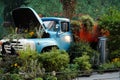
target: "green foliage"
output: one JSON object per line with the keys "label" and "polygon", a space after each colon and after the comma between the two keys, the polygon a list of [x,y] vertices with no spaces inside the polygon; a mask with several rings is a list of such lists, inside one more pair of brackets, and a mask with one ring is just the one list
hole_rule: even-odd
{"label": "green foliage", "polygon": [[30,4],[26,5],[29,6],[33,8],[34,10],[35,8],[35,12],[36,10],[38,14],[42,14],[44,16],[55,16],[54,13],[59,13],[59,15],[62,11],[62,6],[60,2],[58,1],[60,0],[28,0],[26,1]]}
{"label": "green foliage", "polygon": [[72,60],[78,57],[80,57],[85,53],[90,56],[90,62],[94,67],[94,65],[98,65],[98,60],[99,62],[98,56],[99,58],[99,53],[91,48],[89,44],[88,43],[80,42],[76,42],[72,43],[68,51],[68,52],[70,56],[71,62],[74,61]]}
{"label": "green foliage", "polygon": [[116,67],[116,69],[119,69],[120,67],[120,61],[116,62],[114,62],[114,64]]}
{"label": "green foliage", "polygon": [[62,73],[58,73],[58,74],[57,76],[58,80],[70,80],[76,77],[78,73],[78,64],[68,64],[68,66],[64,68],[63,68],[59,71]]}
{"label": "green foliage", "polygon": [[1,76],[0,75],[0,80],[23,80],[22,76],[21,76],[18,74],[6,74]]}
{"label": "green foliage", "polygon": [[75,33],[79,32],[80,28],[80,24],[78,20],[71,20],[71,29],[73,33]]}
{"label": "green foliage", "polygon": [[88,30],[92,30],[92,28],[95,22],[94,21],[92,17],[88,15],[84,15],[80,17],[79,18],[79,19],[81,23],[81,24],[86,26]]}
{"label": "green foliage", "polygon": [[43,75],[45,71],[46,70],[42,69],[42,66],[40,62],[39,63],[37,58],[39,55],[35,50],[31,50],[29,47],[25,50],[23,50],[19,52],[19,57],[21,60],[23,62],[21,67],[20,68],[19,72],[23,73],[24,75],[22,76],[26,79],[33,79],[37,77],[43,77]]}
{"label": "green foliage", "polygon": [[14,9],[23,5],[24,5],[28,4],[26,2],[26,0],[11,0],[9,3],[8,0],[3,0],[4,5],[5,5],[3,13],[4,15],[4,20],[7,21],[12,21],[11,11]]}
{"label": "green foliage", "polygon": [[79,65],[79,70],[91,70],[92,65],[91,65],[90,61],[90,57],[88,55],[87,56],[85,52],[81,57],[79,57],[75,58],[73,62],[74,62],[74,63]]}
{"label": "green foliage", "polygon": [[56,49],[52,49],[50,52],[46,52],[40,55],[39,54],[38,60],[43,64],[43,68],[44,67],[46,71],[59,71],[61,68],[66,66],[69,62],[69,55],[64,51],[60,51]]}
{"label": "green foliage", "polygon": [[22,62],[20,60],[16,55],[4,55],[4,56],[0,62],[0,66],[1,72],[5,74],[6,73],[18,73],[19,71],[19,67],[20,67]]}
{"label": "green foliage", "polygon": [[29,46],[25,49],[27,50],[22,50],[18,52],[19,54],[19,58],[23,60],[23,62],[27,60],[31,60],[32,59],[36,60],[37,56],[38,56],[40,55],[36,52],[38,51],[32,50],[30,49]]}
{"label": "green foliage", "polygon": [[80,29],[80,22],[77,20],[71,20],[71,30],[73,34],[74,41],[79,41],[79,36],[77,34],[79,33]]}
{"label": "green foliage", "polygon": [[28,61],[27,59],[24,64],[24,65],[21,66],[20,71],[20,72],[24,74],[25,75],[22,75],[24,79],[35,79],[37,77],[44,77],[42,76],[46,73],[45,72],[41,67],[41,63],[38,62],[38,60],[34,60],[32,59]]}
{"label": "green foliage", "polygon": [[107,63],[100,65],[99,69],[102,70],[107,70],[114,69],[115,68],[113,63]]}
{"label": "green foliage", "polygon": [[110,0],[112,1],[108,0],[103,0],[105,1],[99,0],[100,1],[96,0],[98,1],[94,0],[77,0],[76,14],[77,13],[88,14],[95,18],[99,17],[100,16],[107,11],[108,11],[109,7],[114,6],[118,7],[119,8],[120,7],[119,2],[119,0]]}
{"label": "green foliage", "polygon": [[110,61],[112,62],[105,63],[100,65],[99,68],[99,69],[104,71],[105,70],[115,70],[120,68],[120,57],[115,57],[117,58],[114,58]]}
{"label": "green foliage", "polygon": [[6,29],[2,26],[0,24],[0,39],[2,39],[6,34],[7,36],[7,32]]}
{"label": "green foliage", "polygon": [[[111,35],[118,34],[119,34],[117,29],[119,28],[119,24],[120,20],[119,21],[120,17],[120,11],[116,8],[112,7],[108,9],[110,10],[102,16],[101,15],[100,22],[100,26],[103,28],[108,29],[111,33]],[[114,31],[117,31],[115,34]]]}
{"label": "green foliage", "polygon": [[120,44],[120,35],[119,31],[120,27],[120,11],[115,8],[110,8],[108,12],[109,13],[104,14],[100,19],[100,24],[101,28],[104,28],[109,30],[110,32],[110,34],[109,38],[108,45],[110,52],[114,51],[115,50],[120,49],[120,45],[116,45],[116,44]]}
{"label": "green foliage", "polygon": [[41,78],[36,78],[33,80],[44,80]]}
{"label": "green foliage", "polygon": [[3,1],[0,1],[0,6],[1,4],[0,9],[0,16],[1,14],[0,19],[0,26],[2,24],[3,20],[3,15],[4,5]]}
{"label": "green foliage", "polygon": [[108,62],[110,63],[101,64],[99,67],[99,69],[103,71],[110,70],[114,70],[120,68],[120,62]]}
{"label": "green foliage", "polygon": [[[32,7],[34,9],[40,14],[43,14],[45,16],[55,16],[54,13],[57,14],[55,13],[59,14],[64,13],[63,7],[68,10],[70,10],[71,13],[77,14],[81,13],[84,14],[88,14],[95,18],[99,17],[100,16],[107,11],[108,11],[109,7],[114,6],[118,7],[119,9],[120,5],[119,0],[110,0],[112,1],[107,0],[103,1],[99,0],[100,1],[92,0],[48,0],[50,1],[46,0],[19,0],[15,1],[17,0],[11,0],[9,3],[8,0],[2,0],[0,1],[1,3],[1,7],[0,5],[1,10],[0,11],[2,15],[4,10],[4,16],[5,20],[12,20],[10,19],[11,17],[11,10],[18,7],[23,6],[23,7],[26,6]],[[63,5],[60,1],[62,1],[66,4],[67,3],[69,3],[69,5]],[[69,14],[71,14],[67,12],[67,16]],[[69,2],[74,1],[71,3]],[[56,15],[59,16],[61,15]],[[75,1],[75,5],[74,3]],[[75,10],[74,8],[75,6]],[[73,18],[73,15],[72,16]]]}
{"label": "green foliage", "polygon": [[57,80],[57,77],[56,77],[52,75],[47,74],[49,75],[45,76],[45,80]]}
{"label": "green foliage", "polygon": [[111,53],[110,54],[110,59],[119,58],[120,58],[120,49],[116,50]]}

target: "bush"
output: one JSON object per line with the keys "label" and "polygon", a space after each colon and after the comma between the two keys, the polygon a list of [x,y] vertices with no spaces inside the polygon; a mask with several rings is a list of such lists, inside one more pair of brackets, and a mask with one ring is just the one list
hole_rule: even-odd
{"label": "bush", "polygon": [[1,73],[5,74],[6,73],[18,73],[19,71],[19,69],[22,63],[20,59],[19,60],[18,56],[14,55],[4,55],[3,59],[0,61],[0,65]]}
{"label": "bush", "polygon": [[44,80],[41,78],[36,78],[33,80]]}
{"label": "bush", "polygon": [[100,65],[99,68],[99,69],[104,71],[109,70],[115,70],[120,68],[120,58],[118,56],[117,58],[113,58],[111,62],[105,63]]}
{"label": "bush", "polygon": [[120,58],[120,49],[116,50],[110,53],[110,60],[114,59],[115,58]]}
{"label": "bush", "polygon": [[52,75],[48,74],[49,75],[46,75],[44,79],[47,80],[57,80],[57,77],[56,77]]}
{"label": "bush", "polygon": [[18,74],[2,74],[4,75],[0,76],[0,80],[23,80],[22,76],[21,76]]}
{"label": "bush", "polygon": [[[26,48],[26,50],[21,50],[21,51],[20,50],[18,54],[19,54],[19,58],[24,61],[23,62],[25,62],[26,60],[30,60],[33,59],[36,60],[38,55],[40,55],[37,53],[37,51],[34,50],[31,50],[29,47]],[[24,64],[24,63],[23,64]]]}
{"label": "bush", "polygon": [[42,68],[40,61],[39,63],[37,57],[40,55],[36,52],[38,51],[32,50],[28,47],[28,48],[25,49],[27,50],[19,51],[19,56],[20,60],[18,61],[22,61],[22,65],[20,67],[19,73],[25,74],[23,75],[22,75],[24,79],[33,79],[37,77],[43,77],[43,76],[45,72]]}
{"label": "bush", "polygon": [[60,72],[62,73],[58,73],[57,76],[58,80],[71,80],[77,76],[78,74],[78,64],[70,64],[66,67],[61,69]]}
{"label": "bush", "polygon": [[36,58],[36,60],[30,59],[32,60],[27,61],[29,60],[26,60],[24,65],[22,67],[21,65],[20,72],[21,73],[25,75],[22,75],[24,79],[33,79],[37,77],[43,77],[45,73],[45,71],[46,70],[42,69],[41,65]]}
{"label": "bush", "polygon": [[120,44],[120,36],[119,38],[120,34],[119,30],[120,28],[120,11],[115,8],[110,8],[108,12],[102,16],[101,17],[99,23],[101,28],[109,30],[110,34],[111,35],[107,38],[109,39],[108,43],[108,47],[110,51],[110,53],[114,51],[115,50],[120,49],[120,45],[118,45],[116,44]]}
{"label": "bush", "polygon": [[65,51],[61,51],[56,49],[52,49],[50,52],[46,52],[42,54],[39,55],[38,59],[42,64],[46,71],[59,71],[61,68],[66,66],[69,62],[69,56]]}
{"label": "bush", "polygon": [[90,58],[85,52],[82,56],[74,59],[74,63],[79,65],[79,70],[91,70],[92,64],[91,66],[90,59]]}
{"label": "bush", "polygon": [[75,42],[78,41],[79,41],[79,36],[78,36],[80,29],[80,25],[79,21],[75,20],[72,20],[71,23],[71,30],[73,34],[73,37]]}
{"label": "bush", "polygon": [[72,43],[68,51],[68,52],[70,56],[71,61],[70,59],[71,63],[72,63],[72,62],[75,58],[80,57],[84,54],[82,53],[86,53],[90,58],[90,62],[93,66],[98,65],[99,61],[99,57],[98,59],[99,55],[99,53],[91,48],[89,44],[88,43],[80,42],[74,42],[76,43]]}
{"label": "bush", "polygon": [[115,68],[114,64],[109,62],[110,63],[105,63],[100,65],[99,68],[99,69],[103,71],[115,69]]}

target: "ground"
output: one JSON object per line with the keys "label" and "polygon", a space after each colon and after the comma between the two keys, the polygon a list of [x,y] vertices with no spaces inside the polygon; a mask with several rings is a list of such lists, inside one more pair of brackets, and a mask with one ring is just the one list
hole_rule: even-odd
{"label": "ground", "polygon": [[94,73],[89,77],[80,77],[72,80],[120,80],[120,71],[117,72],[113,72],[107,73],[102,74]]}

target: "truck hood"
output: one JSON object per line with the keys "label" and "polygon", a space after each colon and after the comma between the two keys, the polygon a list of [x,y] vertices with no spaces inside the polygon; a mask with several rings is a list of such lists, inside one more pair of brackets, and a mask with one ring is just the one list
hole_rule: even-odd
{"label": "truck hood", "polygon": [[40,17],[39,16],[32,8],[28,7],[23,7],[25,8],[17,8],[12,11],[12,15],[14,23],[16,27],[24,27],[25,29],[26,26],[30,26],[31,22],[32,24],[32,26],[33,28],[39,25],[40,27],[41,25],[45,32],[45,27]]}

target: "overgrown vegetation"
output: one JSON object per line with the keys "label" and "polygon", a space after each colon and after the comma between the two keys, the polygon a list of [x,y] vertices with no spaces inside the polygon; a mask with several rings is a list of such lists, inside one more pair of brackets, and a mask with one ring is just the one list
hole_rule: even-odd
{"label": "overgrown vegetation", "polygon": [[[107,0],[103,1],[89,0],[75,0],[78,2],[73,7],[77,6],[76,7],[75,12],[72,13],[76,14],[74,15],[72,14],[73,19],[78,19],[78,16],[81,18],[81,14],[80,15],[76,15],[80,13],[84,14],[88,14],[95,18],[99,20],[98,26],[100,27],[101,31],[102,29],[107,30],[111,33],[110,34],[107,38],[108,38],[108,40],[109,58],[108,62],[103,64],[99,64],[99,57],[100,53],[90,47],[90,44],[88,43],[81,42],[78,36],[76,36],[78,33],[80,29],[80,22],[78,21],[72,21],[72,31],[75,38],[75,42],[71,44],[70,48],[68,52],[62,51],[55,49],[53,49],[49,52],[45,52],[41,54],[39,54],[35,51],[29,49],[29,48],[24,51],[20,51],[17,56],[13,56],[7,55],[3,57],[0,61],[0,73],[2,76],[0,75],[0,79],[3,80],[30,80],[30,79],[35,80],[70,80],[74,78],[79,74],[81,74],[77,72],[81,71],[85,71],[88,74],[92,69],[93,71],[96,67],[100,70],[119,69],[120,67],[120,44],[120,35],[119,31],[120,27],[120,13],[119,9],[115,8],[111,8],[108,6],[112,6],[116,5],[118,7],[120,6],[119,4],[119,0],[112,1]],[[28,6],[30,6],[34,8],[37,12],[46,16],[56,16],[63,17],[63,12],[67,9],[63,10],[62,9],[63,7],[59,0],[53,0],[49,1],[43,0],[40,1],[36,0],[26,0],[28,1],[24,3],[29,3]],[[23,6],[24,2],[24,1],[19,4],[13,6],[8,10],[8,16],[7,13],[4,14],[5,18],[5,20],[8,20],[11,10],[17,6]],[[0,29],[4,32],[0,33],[1,38],[7,33],[5,32],[3,27],[0,27]],[[5,7],[10,8],[7,6],[11,6],[11,3],[7,3]],[[0,14],[2,14],[3,8],[3,6],[0,10],[1,10]],[[55,7],[52,6],[54,3]],[[63,3],[64,7],[66,6]],[[5,13],[5,9],[7,8],[4,8]],[[4,1],[2,0],[0,0],[0,1]],[[66,1],[65,4],[67,4]],[[0,3],[0,4],[4,4],[2,3]],[[85,5],[89,4],[88,5],[88,6]],[[104,15],[101,14],[105,13],[104,14]],[[65,0],[60,0],[63,1]]]}
{"label": "overgrown vegetation", "polygon": [[[120,11],[119,11],[115,8],[110,8],[108,12],[101,17],[99,23],[100,21],[100,27],[105,29],[109,30],[110,34],[110,36],[108,38],[108,43],[109,53],[110,53],[112,54],[108,56],[110,57],[114,57],[113,54],[113,53],[117,54],[119,54],[119,51],[118,50],[120,49],[120,45],[116,45],[119,44],[120,44],[120,35],[119,31],[120,27]],[[115,52],[116,50],[116,53]]]}
{"label": "overgrown vegetation", "polygon": [[66,67],[69,62],[69,56],[65,51],[61,51],[54,49],[52,51],[44,53],[40,55],[39,54],[38,61],[42,63],[44,68],[47,69],[45,70],[49,72],[52,71],[60,71],[60,69],[65,67],[65,65]]}

